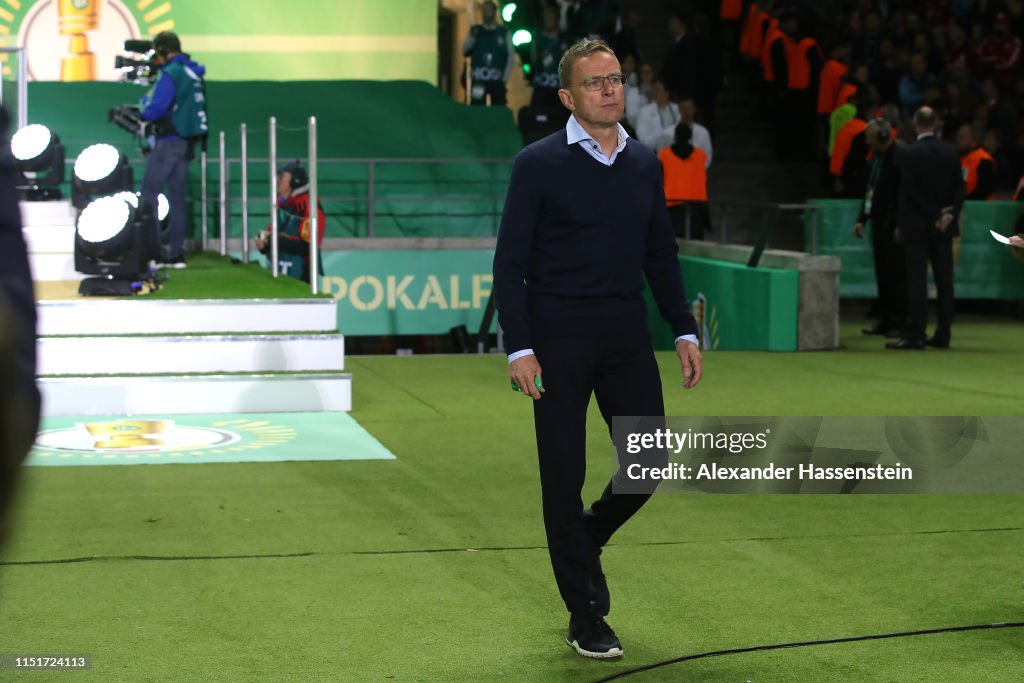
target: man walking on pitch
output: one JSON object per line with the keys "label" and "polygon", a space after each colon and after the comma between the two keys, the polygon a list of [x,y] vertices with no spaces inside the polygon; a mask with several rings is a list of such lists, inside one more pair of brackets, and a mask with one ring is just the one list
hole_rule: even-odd
{"label": "man walking on pitch", "polygon": [[586,414],[592,393],[610,429],[613,416],[665,416],[660,377],[647,330],[644,279],[650,285],[662,316],[672,327],[686,388],[695,387],[703,375],[695,322],[688,309],[671,224],[666,208],[659,163],[653,152],[630,138],[622,127],[624,75],[611,48],[604,41],[582,40],[567,50],[559,65],[560,102],[572,112],[565,129],[528,146],[515,159],[494,259],[495,298],[509,354],[509,374],[514,385],[533,400],[545,526],[550,556],[560,594],[570,614],[567,642],[582,656],[601,658],[622,656],[622,645],[604,619],[610,609],[610,597],[600,563],[601,550],[615,531],[645,503],[649,495],[616,493],[620,481],[614,476],[599,499],[584,511],[581,495],[586,469]]}

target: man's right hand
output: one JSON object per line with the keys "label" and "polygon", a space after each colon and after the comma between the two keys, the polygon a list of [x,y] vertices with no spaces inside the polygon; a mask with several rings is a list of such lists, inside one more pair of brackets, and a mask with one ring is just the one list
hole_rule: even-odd
{"label": "man's right hand", "polygon": [[542,371],[535,355],[531,354],[514,360],[509,365],[509,375],[511,379],[520,389],[523,394],[539,400],[544,391],[542,383],[539,389],[534,380],[541,377]]}
{"label": "man's right hand", "polygon": [[853,232],[856,238],[861,239],[863,234],[864,224],[859,222],[854,225]]}

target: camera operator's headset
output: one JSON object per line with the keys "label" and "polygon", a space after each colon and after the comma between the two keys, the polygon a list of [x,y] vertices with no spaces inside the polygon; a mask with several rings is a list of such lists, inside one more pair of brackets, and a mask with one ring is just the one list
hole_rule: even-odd
{"label": "camera operator's headset", "polygon": [[168,31],[164,31],[156,35],[153,40],[153,49],[161,58],[166,59],[169,54],[173,52],[181,52],[181,45],[180,40],[175,33]]}
{"label": "camera operator's headset", "polygon": [[290,189],[294,190],[308,184],[309,180],[308,175],[306,171],[298,160],[280,168],[280,172],[286,172],[291,174],[290,184]]}

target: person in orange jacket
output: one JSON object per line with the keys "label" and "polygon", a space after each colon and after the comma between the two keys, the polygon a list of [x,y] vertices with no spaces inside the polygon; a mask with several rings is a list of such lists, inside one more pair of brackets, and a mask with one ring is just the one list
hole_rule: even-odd
{"label": "person in orange jacket", "polygon": [[691,128],[686,122],[680,122],[675,129],[674,143],[658,152],[662,167],[666,202],[676,236],[702,240],[705,230],[711,229],[707,204],[707,155],[702,149],[693,145]]}

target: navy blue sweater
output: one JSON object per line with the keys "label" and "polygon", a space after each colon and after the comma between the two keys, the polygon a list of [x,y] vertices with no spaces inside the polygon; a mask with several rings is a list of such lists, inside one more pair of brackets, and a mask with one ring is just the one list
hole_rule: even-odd
{"label": "navy blue sweater", "polygon": [[500,322],[510,353],[532,347],[530,316],[532,298],[546,297],[582,303],[622,300],[641,305],[645,278],[650,285],[661,314],[677,337],[698,332],[688,306],[677,256],[678,249],[666,207],[660,163],[654,153],[631,138],[611,166],[602,165],[577,144],[568,145],[565,129],[525,147],[515,160],[498,237],[494,261],[494,289]]}

